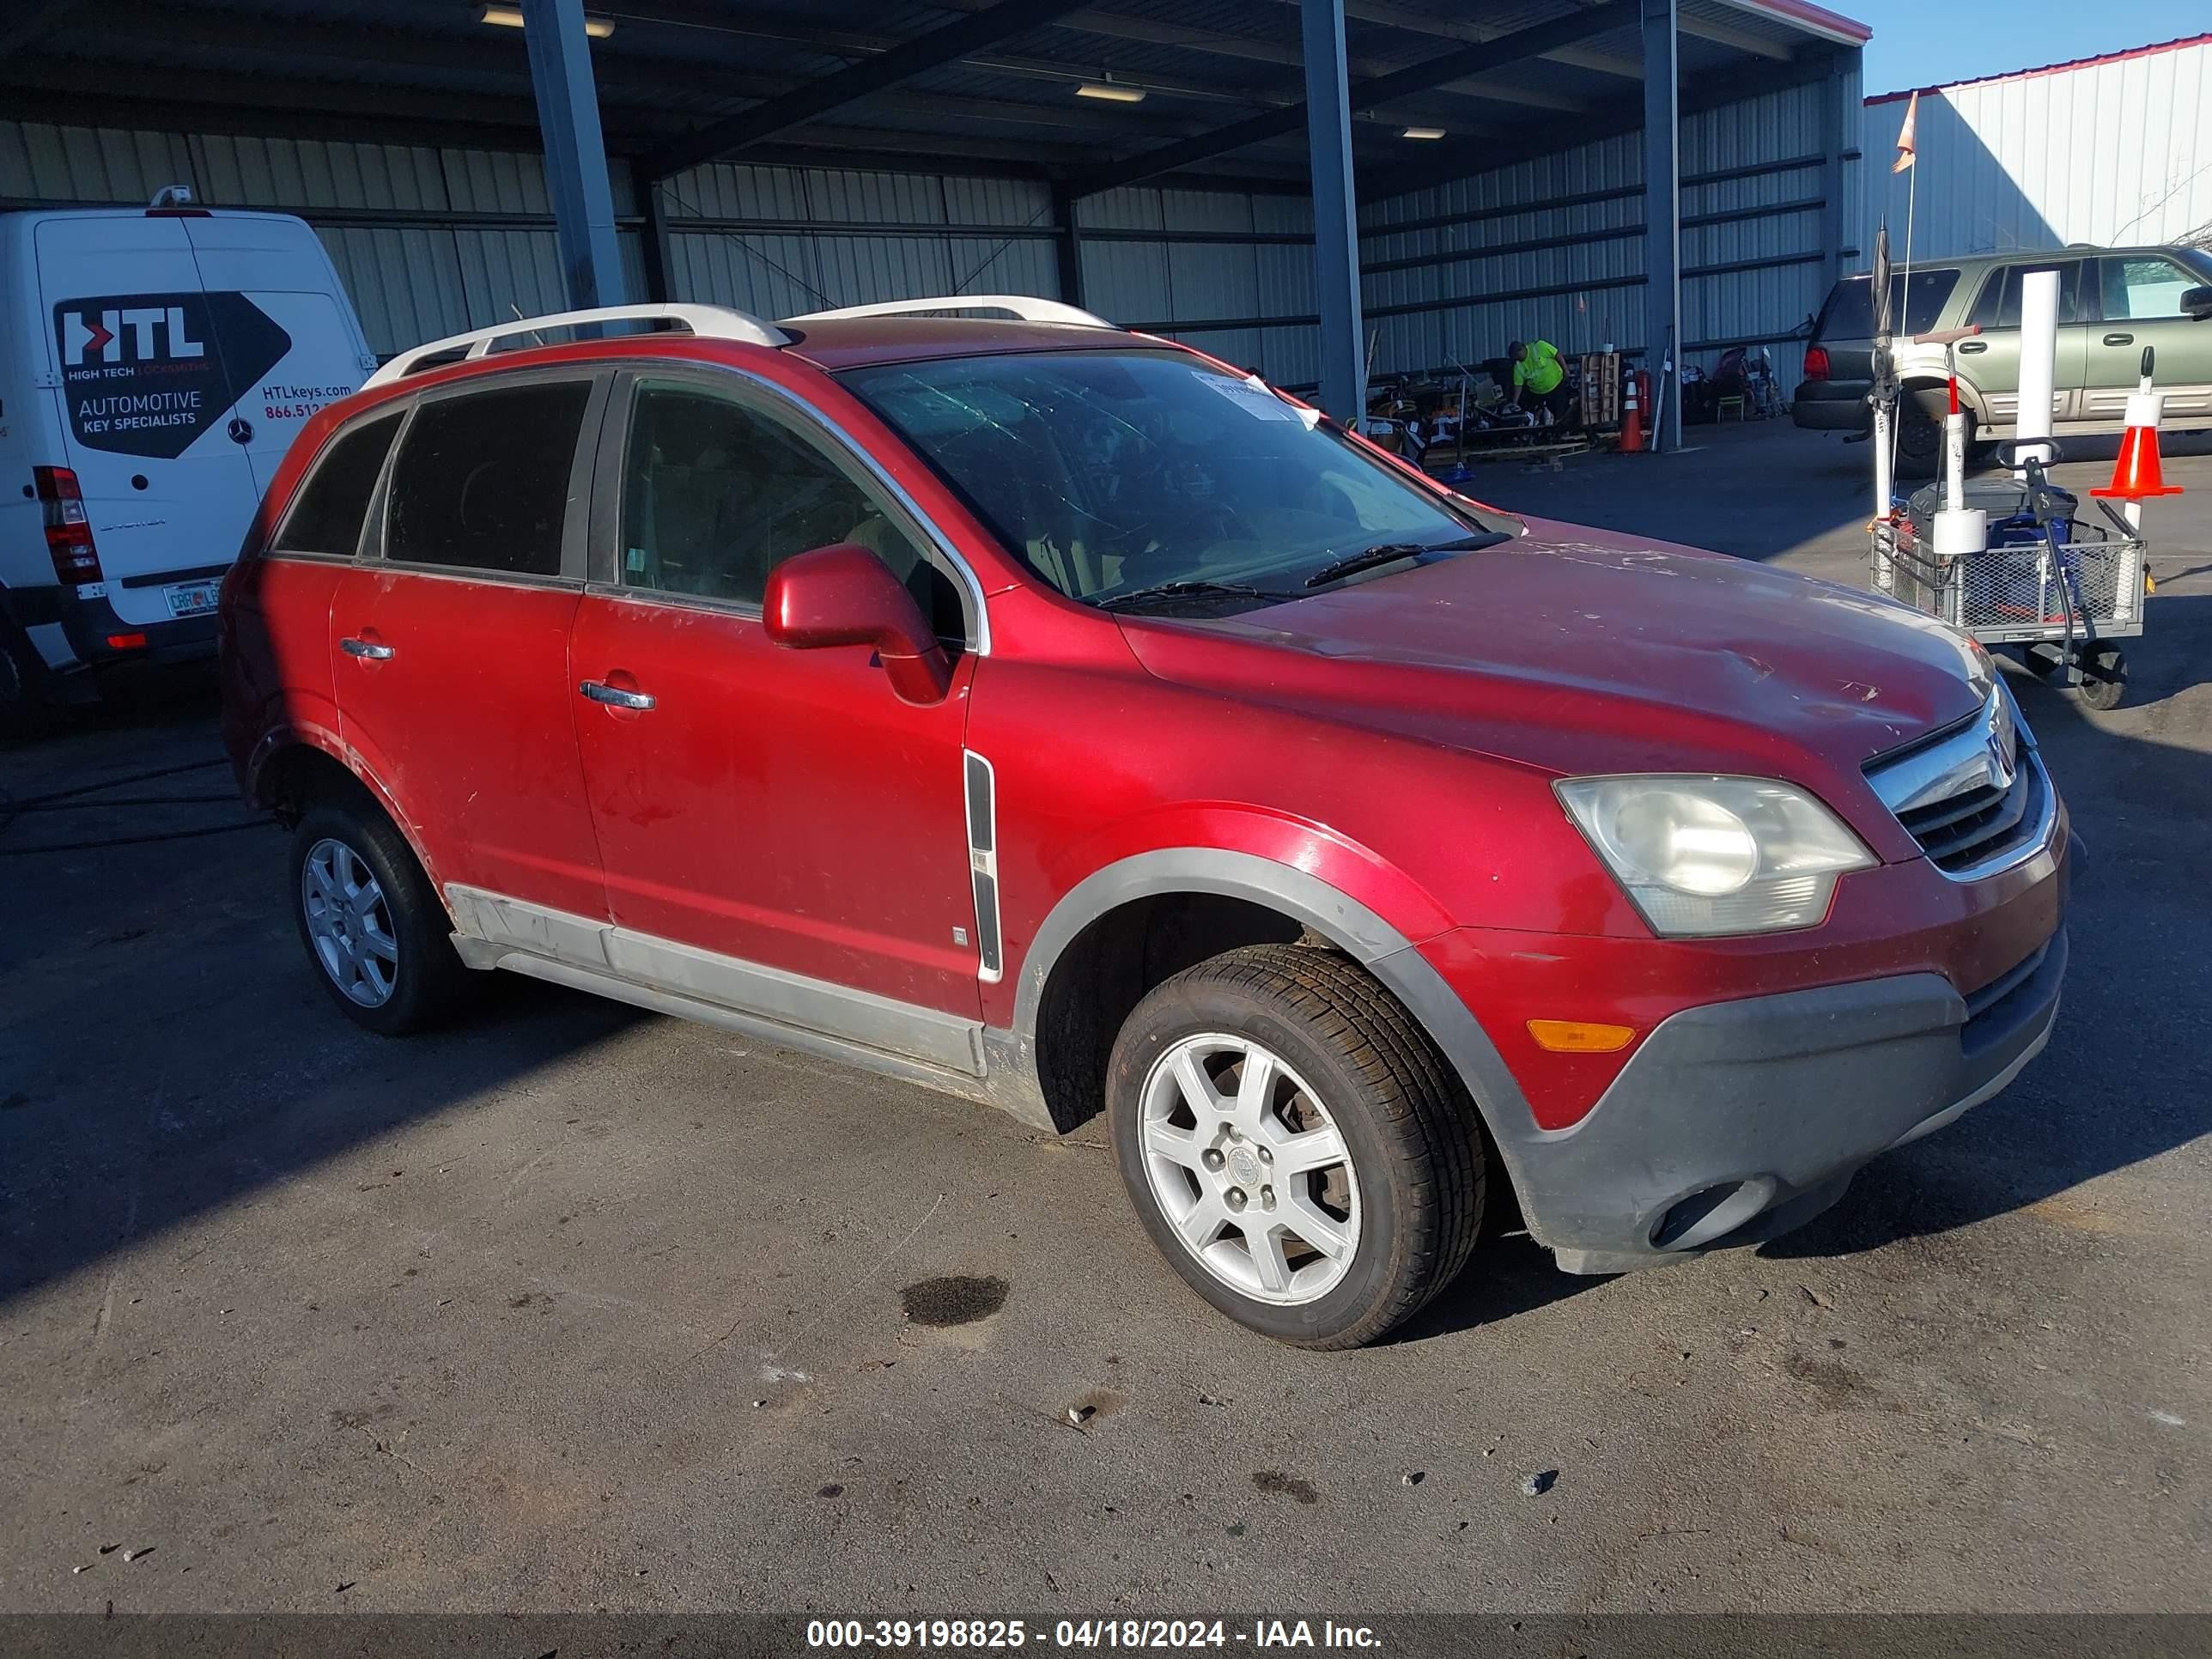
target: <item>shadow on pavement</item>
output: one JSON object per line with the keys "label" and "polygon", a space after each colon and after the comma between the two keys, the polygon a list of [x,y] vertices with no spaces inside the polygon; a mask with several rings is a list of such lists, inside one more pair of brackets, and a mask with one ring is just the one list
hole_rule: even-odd
{"label": "shadow on pavement", "polygon": [[[331,1154],[458,1103],[511,1088],[644,1018],[626,1006],[504,975],[487,976],[482,1007],[446,1031],[403,1042],[380,1039],[350,1025],[312,975],[284,899],[283,835],[239,803],[213,731],[213,698],[205,681],[185,677],[99,709],[64,713],[44,739],[0,749],[0,1301],[198,1213],[253,1200],[257,1188],[298,1177]],[[87,850],[14,855],[41,846],[84,844]],[[58,793],[58,811],[21,809]]]}
{"label": "shadow on pavement", "polygon": [[1521,1232],[1506,1237],[1485,1238],[1459,1277],[1422,1311],[1383,1340],[1389,1345],[1418,1341],[1493,1324],[1561,1302],[1607,1282],[1607,1277],[1570,1274],[1559,1270],[1550,1252]]}

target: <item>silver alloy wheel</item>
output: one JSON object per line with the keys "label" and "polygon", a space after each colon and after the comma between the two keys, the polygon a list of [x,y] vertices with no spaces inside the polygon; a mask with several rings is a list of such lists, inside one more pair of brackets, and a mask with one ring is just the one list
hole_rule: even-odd
{"label": "silver alloy wheel", "polygon": [[1324,1104],[1281,1058],[1246,1036],[1206,1032],[1181,1040],[1157,1060],[1143,1083],[1140,1124],[1144,1165],[1151,1191],[1183,1246],[1218,1279],[1251,1299],[1287,1306],[1311,1303],[1340,1284],[1357,1253],[1361,1221],[1357,1175],[1342,1137]]}
{"label": "silver alloy wheel", "polygon": [[332,981],[350,1000],[364,1007],[379,1007],[390,999],[396,983],[399,955],[389,908],[372,867],[353,848],[335,838],[324,838],[309,848],[301,872],[303,915],[314,952]]}

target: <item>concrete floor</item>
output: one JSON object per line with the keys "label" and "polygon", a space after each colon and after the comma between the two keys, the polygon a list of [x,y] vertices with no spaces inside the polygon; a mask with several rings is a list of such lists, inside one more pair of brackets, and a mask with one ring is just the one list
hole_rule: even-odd
{"label": "concrete floor", "polygon": [[[1790,1241],[1614,1281],[1565,1278],[1523,1240],[1492,1246],[1402,1341],[1327,1357],[1279,1349],[1212,1316],[1158,1261],[1130,1217],[1095,1126],[1054,1143],[987,1111],[713,1031],[511,981],[461,1030],[399,1044],[356,1033],[312,984],[284,908],[274,830],[20,857],[26,848],[234,823],[217,766],[125,785],[112,795],[218,798],[19,814],[0,838],[0,1609],[763,1609],[843,1613],[1455,1610],[2212,1609],[2212,1102],[2206,828],[2212,811],[2212,459],[2170,468],[2195,493],[2154,511],[2159,594],[2127,707],[2109,715],[2017,678],[2094,859],[2078,895],[2068,1006],[2050,1053],[1998,1102],[1869,1170],[1841,1208]],[[1483,471],[1473,494],[1852,577],[1865,451],[1774,427],[1693,431],[1698,453]],[[207,695],[188,686],[0,754],[0,786],[18,800],[217,757]],[[908,1317],[908,1289],[944,1275],[1004,1282],[999,1311],[951,1325]]]}

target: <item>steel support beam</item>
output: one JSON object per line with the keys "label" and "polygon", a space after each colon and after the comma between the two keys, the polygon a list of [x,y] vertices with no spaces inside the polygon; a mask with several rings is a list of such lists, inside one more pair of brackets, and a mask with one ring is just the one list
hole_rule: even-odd
{"label": "steel support beam", "polygon": [[[1475,43],[1495,37],[1497,29],[1397,3],[1395,0],[1346,0],[1346,17],[1431,38]],[[1550,61],[1632,80],[1641,80],[1640,63],[1581,47],[1567,46],[1539,54]],[[1279,3],[1297,4],[1299,0],[1279,0]]]}
{"label": "steel support beam", "polygon": [[[1607,0],[1605,3],[1460,49],[1391,73],[1346,84],[1344,100],[1347,111],[1369,109],[1409,94],[1431,89],[1445,82],[1502,68],[1565,45],[1634,23],[1638,15],[1638,0]],[[1293,105],[1267,112],[1181,143],[1145,151],[1085,176],[1079,184],[1081,193],[1089,194],[1131,184],[1296,131],[1306,115],[1303,106]],[[1306,64],[1310,78],[1313,61],[1310,45]]]}
{"label": "steel support beam", "polygon": [[1078,219],[1077,199],[1063,184],[1055,184],[1052,191],[1052,220],[1059,280],[1059,296],[1064,302],[1080,307],[1085,304],[1085,285],[1081,246],[1081,233]]}
{"label": "steel support beam", "polygon": [[1646,361],[1657,376],[1671,359],[1673,367],[1654,415],[1653,447],[1657,452],[1680,446],[1680,367],[1684,356],[1680,295],[1680,173],[1678,149],[1678,88],[1677,0],[1642,0],[1644,79],[1644,168],[1646,204]]}
{"label": "steel support beam", "polygon": [[642,167],[647,177],[659,178],[722,157],[1012,37],[1044,27],[1078,7],[1082,0],[1000,0],[997,4],[814,81],[667,145],[644,158]]}
{"label": "steel support beam", "polygon": [[1829,257],[1828,277],[1832,280],[1844,275],[1844,251],[1849,240],[1844,213],[1844,152],[1856,143],[1856,132],[1847,131],[1847,118],[1857,115],[1858,102],[1847,97],[1847,78],[1860,57],[1857,52],[1838,52],[1832,56],[1824,83],[1821,105],[1824,204],[1821,244]]}
{"label": "steel support beam", "polygon": [[618,246],[606,155],[580,0],[524,0],[525,33],[543,141],[547,190],[555,210],[557,242],[567,301],[572,309],[619,305],[627,300]]}
{"label": "steel support beam", "polygon": [[1320,305],[1321,408],[1340,421],[1352,426],[1364,412],[1364,356],[1356,198],[1352,158],[1343,0],[1302,0],[1302,26],[1317,293]]}
{"label": "steel support beam", "polygon": [[659,182],[643,178],[633,165],[629,169],[633,198],[642,211],[642,244],[645,299],[651,302],[665,304],[677,301],[674,246],[668,216]]}

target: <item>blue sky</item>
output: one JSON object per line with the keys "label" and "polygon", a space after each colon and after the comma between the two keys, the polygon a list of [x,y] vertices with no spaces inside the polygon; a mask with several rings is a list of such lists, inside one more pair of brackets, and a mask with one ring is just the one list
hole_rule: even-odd
{"label": "blue sky", "polygon": [[2017,70],[2076,58],[2099,55],[2212,30],[2212,9],[2203,0],[2106,0],[2106,4],[2066,0],[1823,0],[1831,9],[1865,23],[1875,32],[1866,50],[1864,91],[1868,95]]}

